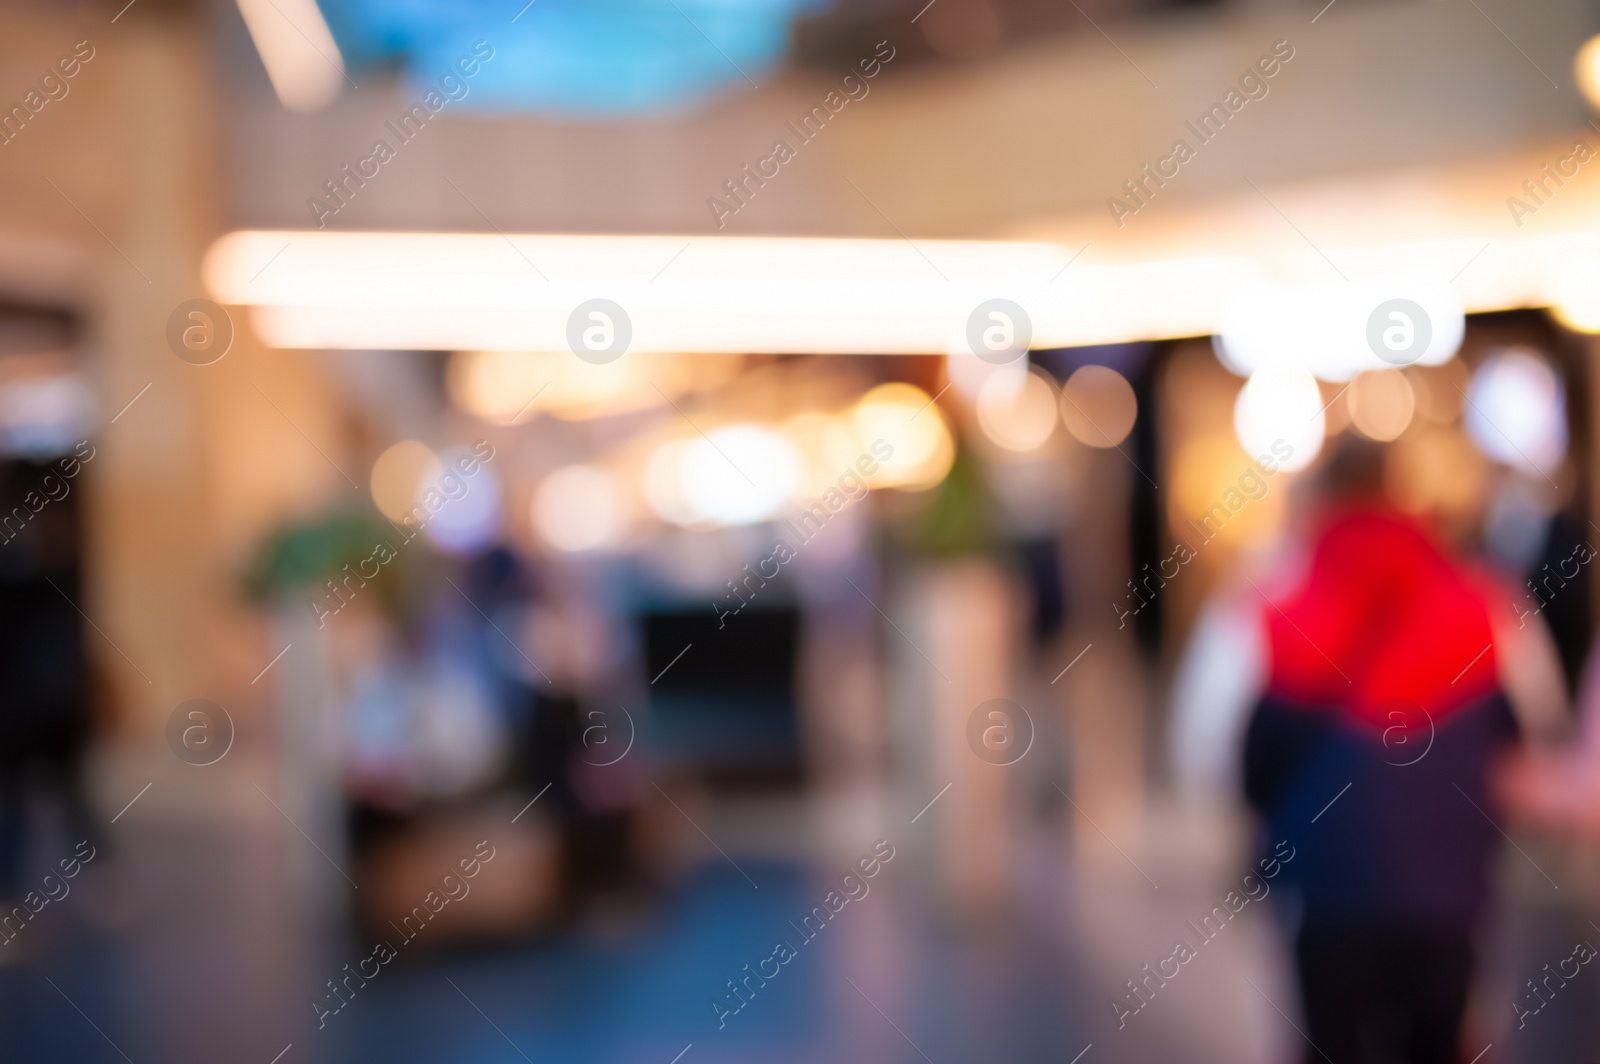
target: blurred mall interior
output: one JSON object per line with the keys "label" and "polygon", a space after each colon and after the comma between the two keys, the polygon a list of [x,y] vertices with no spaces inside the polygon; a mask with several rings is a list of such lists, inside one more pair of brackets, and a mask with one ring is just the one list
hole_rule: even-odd
{"label": "blurred mall interior", "polygon": [[[1600,677],[1594,655],[1600,379],[1599,7],[1587,0],[379,0],[3,0],[0,30],[0,1060],[171,1062],[1045,1062],[1445,1060],[1425,1055],[1343,1057],[1308,1034],[1300,887],[1247,876],[1373,815],[1408,824],[1439,801],[1483,840],[1489,898],[1471,920],[1457,1063],[1591,1061],[1600,1025],[1600,781]],[[1419,651],[1392,625],[1413,582],[1395,554],[1359,554],[1330,594],[1369,584],[1348,645],[1395,658],[1406,712],[1375,702],[1371,768],[1329,780],[1281,843],[1244,797],[1241,714],[1288,669],[1281,639],[1303,638],[1354,689],[1350,665],[1291,598],[1348,468],[1365,470],[1367,501],[1478,582],[1492,641],[1420,686],[1464,613],[1440,611]],[[1478,680],[1504,688],[1523,732],[1473,778],[1452,774],[1458,734],[1443,714]],[[1371,814],[1367,788],[1430,787]]]}

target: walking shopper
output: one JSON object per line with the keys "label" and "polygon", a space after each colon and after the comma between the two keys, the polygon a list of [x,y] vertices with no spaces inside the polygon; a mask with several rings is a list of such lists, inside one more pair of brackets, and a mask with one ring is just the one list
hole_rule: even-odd
{"label": "walking shopper", "polygon": [[1223,681],[1218,667],[1186,663],[1186,671],[1231,706],[1194,706],[1196,690],[1180,697],[1178,732],[1206,753],[1190,756],[1190,777],[1235,771],[1270,840],[1287,840],[1298,853],[1281,882],[1299,902],[1294,948],[1309,1041],[1306,1060],[1347,1064],[1401,1060],[1418,1064],[1459,1064],[1460,1029],[1473,970],[1475,937],[1489,899],[1489,872],[1500,838],[1489,776],[1496,756],[1524,735],[1553,735],[1563,723],[1562,695],[1549,635],[1537,622],[1519,630],[1493,578],[1457,560],[1422,524],[1390,507],[1381,497],[1381,451],[1349,443],[1325,467],[1308,545],[1264,580],[1249,585],[1203,623],[1195,644],[1214,658],[1230,644],[1237,652],[1235,679]]}

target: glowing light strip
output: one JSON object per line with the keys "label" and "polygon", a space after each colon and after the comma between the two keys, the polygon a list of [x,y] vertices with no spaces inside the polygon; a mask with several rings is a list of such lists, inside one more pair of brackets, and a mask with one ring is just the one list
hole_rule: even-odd
{"label": "glowing light strip", "polygon": [[[210,295],[223,304],[251,306],[254,329],[271,346],[318,348],[565,350],[569,318],[580,303],[601,297],[624,308],[634,330],[630,351],[932,353],[966,349],[967,321],[981,302],[999,297],[1014,301],[1030,316],[1035,348],[1205,335],[1217,332],[1225,305],[1269,277],[1327,280],[1319,257],[1264,259],[1237,254],[1124,262],[1079,261],[1061,272],[1077,250],[1049,243],[674,236],[561,236],[514,234],[238,231],[218,239],[206,256],[202,273]],[[1456,283],[1468,311],[1550,305],[1562,274],[1600,264],[1600,230],[1503,239]],[[1466,238],[1335,251],[1351,279],[1418,275],[1448,281],[1484,242]]]}
{"label": "glowing light strip", "polygon": [[329,28],[315,0],[237,0],[238,7],[280,102],[290,111],[314,112],[328,105],[340,93],[345,74],[343,59]]}

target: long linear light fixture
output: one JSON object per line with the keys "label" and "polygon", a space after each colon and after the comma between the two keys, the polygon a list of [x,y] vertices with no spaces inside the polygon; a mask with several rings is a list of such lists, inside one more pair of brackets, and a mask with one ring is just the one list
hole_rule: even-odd
{"label": "long linear light fixture", "polygon": [[[252,326],[267,345],[290,348],[564,350],[575,311],[590,299],[607,299],[624,309],[632,328],[631,350],[772,353],[938,353],[965,349],[975,310],[988,301],[1002,298],[1022,307],[1031,325],[1030,346],[1039,348],[1214,334],[1238,299],[1276,283],[1325,284],[1333,276],[1320,254],[1271,259],[1236,254],[1128,261],[1073,261],[1076,250],[1051,243],[850,239],[288,231],[239,231],[218,238],[203,263],[206,288],[222,304],[249,306]],[[1507,240],[1457,281],[1454,277],[1484,242],[1468,238],[1337,250],[1342,272],[1357,282],[1412,277],[1455,288],[1467,312],[1557,303],[1563,277],[1600,265],[1600,232],[1584,230]]]}
{"label": "long linear light fixture", "polygon": [[298,112],[313,112],[323,109],[339,95],[346,77],[342,55],[315,0],[236,0],[239,10],[277,96],[286,109]]}

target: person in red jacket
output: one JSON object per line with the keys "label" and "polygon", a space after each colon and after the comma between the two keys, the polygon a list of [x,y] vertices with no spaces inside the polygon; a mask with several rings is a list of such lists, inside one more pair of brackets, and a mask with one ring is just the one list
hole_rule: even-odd
{"label": "person in red jacket", "polygon": [[1519,632],[1495,579],[1461,562],[1422,524],[1390,507],[1380,495],[1381,451],[1348,443],[1323,472],[1324,497],[1304,553],[1266,579],[1242,589],[1227,606],[1246,681],[1233,684],[1233,702],[1245,711],[1229,722],[1214,707],[1179,722],[1179,730],[1219,750],[1218,733],[1242,742],[1242,789],[1273,840],[1289,840],[1298,856],[1284,867],[1285,887],[1298,896],[1300,919],[1294,949],[1310,1043],[1306,1060],[1339,1064],[1399,1060],[1423,1064],[1459,1064],[1459,1033],[1473,968],[1475,934],[1488,903],[1490,864],[1502,839],[1490,784],[1492,763],[1521,733],[1556,731],[1562,714],[1560,687],[1548,682],[1554,657],[1542,628]]}

